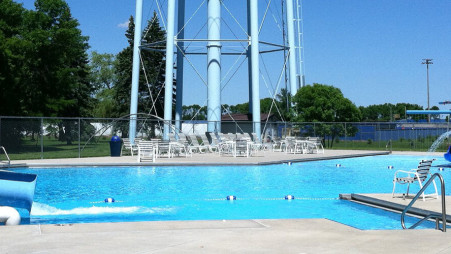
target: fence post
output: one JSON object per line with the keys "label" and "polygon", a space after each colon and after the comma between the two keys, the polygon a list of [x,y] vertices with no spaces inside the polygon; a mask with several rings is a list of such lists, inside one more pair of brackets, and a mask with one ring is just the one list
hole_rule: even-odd
{"label": "fence post", "polygon": [[315,138],[317,136],[316,133],[316,123],[313,123],[313,129]]}
{"label": "fence post", "polygon": [[80,147],[81,143],[81,120],[82,119],[78,118],[78,144],[79,158],[81,158],[81,145]]}
{"label": "fence post", "polygon": [[[375,134],[379,133],[378,138],[379,149],[381,149],[380,146],[382,142],[382,132],[381,125],[380,123],[376,124],[379,126],[375,126],[375,132],[376,132]],[[391,128],[390,124],[387,129],[390,130]],[[376,138],[376,135],[375,136]]]}
{"label": "fence post", "polygon": [[41,159],[43,159],[44,158],[43,153],[43,143],[44,129],[43,118],[41,117],[40,131],[41,143]]}

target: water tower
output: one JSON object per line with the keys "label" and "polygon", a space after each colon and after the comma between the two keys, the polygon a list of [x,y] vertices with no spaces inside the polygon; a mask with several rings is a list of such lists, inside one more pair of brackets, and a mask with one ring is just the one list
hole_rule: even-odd
{"label": "water tower", "polygon": [[[193,39],[185,38],[185,0],[168,0],[167,7],[166,34],[166,40],[165,44],[166,52],[165,81],[164,110],[164,122],[163,139],[167,140],[171,131],[170,124],[175,121],[175,130],[181,130],[182,105],[184,65],[184,56],[190,54],[185,47],[185,42],[205,42],[205,48],[207,76],[206,80],[207,92],[207,116],[209,132],[221,132],[221,73],[222,69],[221,60],[223,56],[233,54],[229,52],[224,52],[223,43],[243,43],[247,44],[248,72],[249,106],[253,124],[253,132],[258,134],[257,138],[261,141],[260,96],[260,74],[259,57],[261,44],[271,45],[277,48],[276,50],[284,50],[288,52],[288,62],[290,91],[293,96],[299,87],[303,85],[302,75],[297,73],[296,49],[300,49],[301,45],[295,46],[295,31],[294,24],[298,21],[298,42],[301,35],[299,28],[300,20],[298,11],[296,20],[294,16],[293,0],[282,0],[282,6],[285,6],[284,11],[286,15],[287,39],[288,45],[277,45],[273,43],[259,41],[260,30],[259,23],[259,0],[246,0],[247,16],[247,39],[221,38],[221,17],[223,6],[222,0],[206,0],[207,16],[207,39]],[[133,141],[136,135],[136,124],[138,85],[140,64],[139,51],[141,47],[143,0],[136,0],[136,8],[133,65],[130,117],[130,140]],[[172,115],[174,64],[176,64],[176,101],[175,116]],[[299,12],[299,0],[296,0]],[[177,30],[176,27],[176,15],[177,17]]]}

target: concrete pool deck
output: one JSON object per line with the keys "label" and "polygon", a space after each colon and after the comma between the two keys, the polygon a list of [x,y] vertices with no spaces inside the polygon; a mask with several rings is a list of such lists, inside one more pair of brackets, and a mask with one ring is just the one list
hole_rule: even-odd
{"label": "concrete pool deck", "polygon": [[[51,225],[25,225],[6,227],[0,225],[0,253],[167,253],[382,253],[451,253],[451,234],[432,229],[410,230],[360,230],[326,219],[279,219],[277,220],[242,220],[220,221],[165,221],[143,222],[75,224]],[[188,158],[158,159],[156,165],[229,164],[262,164],[289,161],[306,161],[381,154],[374,151],[350,151],[326,150],[325,154],[303,155],[288,155],[284,153],[267,152],[264,156],[245,158],[221,157],[212,154],[196,155]],[[12,161],[13,166],[28,166],[32,167],[66,165],[136,165],[135,158],[128,157],[112,157],[23,161]],[[425,155],[425,153],[395,153],[406,154]],[[434,202],[427,201],[422,205],[430,205]],[[401,198],[394,201],[405,202]],[[438,153],[433,155],[443,156]]]}
{"label": "concrete pool deck", "polygon": [[322,154],[288,154],[284,152],[274,152],[270,151],[262,152],[258,152],[256,156],[246,157],[221,156],[215,153],[205,153],[203,154],[195,153],[190,157],[183,156],[171,158],[164,157],[156,159],[156,162],[137,162],[137,156],[107,157],[94,157],[78,158],[56,159],[24,160],[19,160],[11,161],[11,167],[32,167],[73,166],[126,166],[137,165],[141,166],[168,165],[255,165],[278,164],[290,161],[293,162],[299,162],[317,160],[324,160],[355,157],[389,154],[388,152],[382,151],[343,150],[327,150]]}
{"label": "concrete pool deck", "polygon": [[385,253],[451,253],[451,234],[431,229],[413,230],[377,230],[363,231],[325,219],[297,219],[295,220],[246,220],[224,221],[170,221],[86,224],[60,225],[37,225],[0,227],[0,253],[6,253]]}

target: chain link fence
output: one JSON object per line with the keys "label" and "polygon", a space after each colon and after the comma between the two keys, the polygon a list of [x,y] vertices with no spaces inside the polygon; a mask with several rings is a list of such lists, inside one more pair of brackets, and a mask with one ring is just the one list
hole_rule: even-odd
{"label": "chain link fence", "polygon": [[[129,129],[129,118],[112,119],[104,118],[60,118],[38,117],[0,117],[0,146],[4,146],[12,160],[27,159],[74,158],[104,156],[110,156],[109,141],[114,134],[120,137],[128,137]],[[434,141],[442,135],[446,136],[438,147],[436,151],[445,151],[451,142],[446,138],[450,129],[449,123],[386,122],[370,123],[359,122],[349,123],[324,123],[314,122],[310,123],[284,122],[276,122],[266,123],[262,122],[262,142],[268,142],[288,136],[303,137],[322,137],[325,149],[387,150],[412,151],[428,151]],[[137,121],[137,136],[144,139],[161,138],[164,122],[160,119],[139,117]],[[253,122],[246,122],[222,121],[221,126],[221,133],[253,133]],[[207,132],[207,121],[182,121],[180,131],[186,134],[198,134]],[[0,154],[0,161],[6,158],[4,154]]]}

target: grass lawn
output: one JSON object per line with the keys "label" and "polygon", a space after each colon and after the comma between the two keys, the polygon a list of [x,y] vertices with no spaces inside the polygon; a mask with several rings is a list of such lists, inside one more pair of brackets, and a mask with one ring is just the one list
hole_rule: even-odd
{"label": "grass lawn", "polygon": [[[97,157],[110,155],[109,139],[101,138],[98,140],[91,140],[85,147],[85,142],[82,141],[79,149],[78,141],[74,142],[70,145],[65,142],[59,141],[53,138],[45,137],[44,136],[42,152],[41,151],[41,140],[33,141],[29,139],[24,139],[19,149],[10,149],[6,148],[9,156],[11,160],[36,159],[41,159],[41,154],[43,159],[64,158],[75,158],[79,157],[79,151],[81,157]],[[0,156],[0,160],[5,160],[6,156],[2,153]]]}
{"label": "grass lawn", "polygon": [[[328,148],[326,142],[326,149],[347,150],[345,149],[368,150],[383,150],[404,151],[412,151],[427,152],[432,145],[433,141],[428,142],[423,140],[421,141],[397,140],[391,142],[391,147],[390,144],[387,148],[387,141],[344,141],[334,142],[332,148]],[[444,143],[437,148],[436,152],[446,152],[448,148],[448,144]]]}

